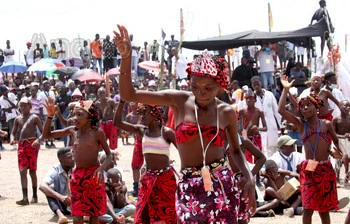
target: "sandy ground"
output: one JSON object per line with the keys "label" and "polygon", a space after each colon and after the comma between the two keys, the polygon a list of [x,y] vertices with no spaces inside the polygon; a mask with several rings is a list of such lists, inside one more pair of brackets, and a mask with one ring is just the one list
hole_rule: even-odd
{"label": "sandy ground", "polygon": [[[48,207],[46,199],[43,193],[38,191],[39,202],[40,203],[23,207],[16,205],[15,201],[19,200],[22,196],[19,173],[17,165],[17,152],[11,148],[8,144],[4,144],[6,149],[0,152],[2,157],[0,161],[1,172],[0,173],[0,224],[16,224],[39,223],[45,224],[48,223],[57,223],[57,218]],[[37,174],[39,183],[41,182],[52,164],[54,164],[58,162],[56,155],[56,149],[46,149],[43,145],[39,153]],[[133,146],[123,146],[121,140],[119,140],[119,151],[122,155],[118,164],[123,169],[128,188],[128,190],[132,190],[132,181],[131,162]],[[263,224],[267,223],[272,224],[276,223],[291,224],[295,224],[302,223],[300,215],[293,218],[289,218],[278,214],[276,217],[266,218],[252,218],[251,223]],[[337,212],[331,213],[332,223],[343,224],[349,208],[349,204],[347,207]],[[175,159],[177,171],[179,170],[180,162],[176,149],[172,148],[171,151],[171,159]],[[349,195],[349,190],[342,187],[338,189],[339,198]],[[316,212],[313,218],[313,223],[321,223],[318,215]],[[57,147],[63,147],[63,143],[59,141],[55,142]],[[28,174],[28,186],[31,186],[31,181]],[[32,193],[31,188],[29,188],[29,196],[31,199]]]}

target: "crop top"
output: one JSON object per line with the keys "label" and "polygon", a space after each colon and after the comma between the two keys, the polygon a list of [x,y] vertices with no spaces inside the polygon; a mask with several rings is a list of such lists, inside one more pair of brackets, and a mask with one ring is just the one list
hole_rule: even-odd
{"label": "crop top", "polygon": [[319,120],[319,125],[320,125],[317,131],[314,130],[309,132],[306,132],[307,126],[307,121],[305,121],[304,126],[304,133],[302,137],[302,142],[303,144],[308,141],[308,138],[313,135],[318,133],[320,137],[322,137],[326,142],[327,140],[328,144],[331,144],[332,141],[328,133],[324,132],[321,132],[320,129],[322,124],[320,120],[321,119],[317,119]]}
{"label": "crop top", "polygon": [[[196,124],[189,122],[181,122],[176,128],[175,133],[176,139],[176,143],[179,144],[183,143],[193,138],[198,135],[198,127]],[[209,142],[215,136],[217,131],[217,127],[213,126],[205,125],[207,126],[200,126],[202,133],[203,137],[207,139]],[[225,135],[225,131],[219,127],[219,131],[217,136],[213,141],[212,143],[216,146],[224,146]]]}
{"label": "crop top", "polygon": [[169,157],[170,153],[170,143],[169,143],[164,139],[162,134],[163,132],[163,126],[161,130],[161,135],[157,137],[150,137],[145,134],[144,135],[142,139],[142,150],[143,154],[148,154],[148,153],[152,154],[165,155]]}

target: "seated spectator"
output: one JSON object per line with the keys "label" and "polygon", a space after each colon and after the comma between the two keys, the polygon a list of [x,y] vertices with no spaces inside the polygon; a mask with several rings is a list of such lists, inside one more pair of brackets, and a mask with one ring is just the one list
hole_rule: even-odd
{"label": "seated spectator", "polygon": [[48,201],[48,204],[51,209],[59,218],[58,223],[67,223],[69,219],[65,216],[70,214],[70,202],[71,204],[70,195],[70,189],[69,185],[71,172],[74,165],[74,160],[73,155],[69,147],[65,147],[58,150],[57,155],[59,163],[51,167],[50,171],[49,171],[41,184],[39,188],[46,196]]}
{"label": "seated spectator", "polygon": [[125,183],[122,179],[122,175],[121,175],[120,171],[114,168],[112,168],[107,171],[106,191],[109,199],[107,203],[108,210],[108,214],[104,215],[102,220],[101,216],[99,221],[103,220],[108,223],[116,223],[123,220],[126,217],[132,216],[135,212],[136,208],[133,202],[128,199],[127,193],[127,189]]}
{"label": "seated spectator", "polygon": [[[265,196],[264,198],[267,203],[257,208],[257,215],[263,215],[265,213],[273,214],[275,212],[280,212],[283,208],[283,213],[291,218],[294,214],[301,215],[302,213],[302,208],[300,207],[301,203],[301,196],[299,190],[294,193],[289,199],[285,201],[282,197],[277,191],[285,184],[285,177],[294,177],[299,179],[299,175],[297,173],[283,170],[278,170],[276,163],[272,160],[267,160],[265,164],[265,168],[266,172],[262,175],[266,178],[265,184],[266,188],[265,192]],[[273,209],[273,212],[270,210]]]}
{"label": "seated spectator", "polygon": [[287,135],[283,135],[278,138],[277,143],[277,144],[279,151],[275,152],[269,159],[274,161],[276,163],[279,170],[287,170],[292,172],[296,172],[298,171],[297,167],[301,164],[301,162],[305,160],[305,156],[301,153],[295,151],[295,143],[299,140],[297,139],[293,139],[289,136]]}

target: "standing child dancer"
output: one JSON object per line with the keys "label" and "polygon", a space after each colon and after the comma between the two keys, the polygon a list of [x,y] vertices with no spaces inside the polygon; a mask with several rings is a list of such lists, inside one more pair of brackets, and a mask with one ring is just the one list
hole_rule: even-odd
{"label": "standing child dancer", "polygon": [[[131,167],[132,165],[133,179],[133,191],[132,193],[134,197],[138,196],[139,185],[140,175],[140,170],[144,162],[144,157],[142,151],[142,136],[140,136],[136,134],[134,134],[134,147]],[[130,102],[129,104],[132,111],[126,116],[126,122],[133,124],[139,124],[140,119],[140,115],[138,114],[137,113],[137,103],[135,102]]]}
{"label": "standing child dancer", "polygon": [[[250,89],[245,93],[244,97],[246,101],[247,107],[246,109],[241,109],[239,112],[240,121],[240,125],[243,129],[241,131],[243,136],[246,137],[253,142],[253,144],[261,150],[262,150],[262,139],[259,131],[266,132],[267,130],[266,123],[265,119],[264,112],[255,107],[256,100],[256,96],[254,92]],[[255,164],[256,160],[253,156],[249,151],[245,151],[246,158],[248,162]],[[262,124],[262,128],[259,128],[259,124],[260,120]]]}
{"label": "standing child dancer", "polygon": [[[243,127],[242,134],[243,136],[248,138],[255,146],[262,150],[262,139],[259,131],[266,133],[267,129],[264,112],[255,107],[256,100],[256,96],[254,92],[250,88],[244,95],[245,100],[248,108],[239,110],[240,123],[240,127]],[[254,164],[256,163],[256,159],[249,150],[245,150],[245,155],[248,162]],[[262,186],[260,182],[260,177],[259,173],[256,173],[256,183],[259,187]],[[262,128],[259,128],[260,120],[262,124]]]}
{"label": "standing child dancer", "polygon": [[116,126],[126,131],[142,136],[142,152],[146,161],[147,170],[141,177],[140,183],[141,183],[134,221],[136,223],[177,223],[176,217],[175,204],[176,180],[173,169],[170,167],[169,158],[170,151],[169,148],[171,142],[176,146],[174,130],[163,126],[163,117],[162,119],[163,110],[161,106],[157,106],[143,105],[138,108],[138,114],[141,115],[141,121],[143,125],[137,125],[125,122],[122,121],[122,110],[124,106],[124,101],[120,100],[115,116],[114,122]]}
{"label": "standing child dancer", "polygon": [[109,141],[109,146],[111,150],[117,149],[118,145],[118,129],[113,124],[113,117],[116,107],[114,100],[106,96],[106,90],[104,87],[100,87],[97,92],[98,98],[96,102],[96,106],[99,110],[101,122],[100,120],[100,127],[103,131],[104,132],[106,137]]}
{"label": "standing child dancer", "polygon": [[[333,101],[339,107],[339,103],[337,99],[333,96],[331,92],[326,89],[321,89],[322,83],[322,77],[318,75],[314,75],[311,79],[311,86],[310,88],[303,91],[300,95],[302,98],[306,96],[311,94],[315,95],[321,100],[322,104],[322,105],[319,109],[318,114],[318,118],[321,119],[325,119],[331,121],[333,120],[332,112],[329,108],[328,101],[329,100]],[[289,98],[292,99],[294,98]]]}
{"label": "standing child dancer", "polygon": [[[76,102],[74,107],[73,118],[74,126],[70,126],[60,130],[50,131],[50,121],[54,115],[57,108],[54,104],[53,99],[49,98],[45,106],[48,112],[48,117],[45,123],[43,134],[43,138],[59,138],[65,136],[71,135],[73,139],[73,150],[76,167],[73,171],[70,183],[71,195],[71,212],[74,217],[73,220],[75,224],[79,224],[83,223],[83,216],[90,216],[90,223],[98,224],[98,216],[106,215],[106,194],[103,179],[103,169],[109,165],[113,159],[104,134],[102,130],[96,127],[98,120],[98,112],[92,101],[84,101]],[[100,167],[98,160],[98,155],[100,144],[106,153],[106,160]]]}
{"label": "standing child dancer", "polygon": [[[22,115],[17,117],[14,122],[14,126],[11,133],[11,145],[18,143],[18,164],[20,173],[22,189],[23,199],[16,202],[16,204],[21,205],[29,205],[28,196],[28,191],[27,184],[28,186],[27,174],[28,168],[32,183],[33,193],[33,197],[31,203],[38,203],[37,190],[37,174],[36,176],[38,154],[40,147],[39,139],[36,134],[36,130],[37,126],[41,133],[42,131],[42,126],[41,121],[37,115],[30,113],[31,107],[30,101],[27,97],[23,97],[19,103],[19,108]],[[19,138],[20,139],[16,139],[17,131],[20,131]]]}
{"label": "standing child dancer", "polygon": [[137,91],[132,88],[131,71],[131,48],[129,36],[125,27],[117,25],[120,33],[115,32],[115,42],[122,57],[119,82],[121,98],[127,101],[170,106],[174,113],[174,118],[177,125],[175,133],[177,146],[181,160],[181,171],[182,175],[177,186],[177,211],[178,223],[202,223],[217,222],[236,223],[238,219],[237,211],[240,201],[232,172],[225,157],[225,137],[230,147],[230,152],[235,163],[246,179],[245,189],[249,194],[249,206],[254,214],[256,206],[254,182],[238,143],[236,112],[233,107],[217,99],[216,96],[220,88],[226,88],[226,68],[222,58],[212,58],[207,51],[197,57],[187,70],[191,83],[192,92],[187,91],[165,90],[153,92],[149,91]]}
{"label": "standing child dancer", "polygon": [[[340,102],[340,108],[341,114],[339,117],[335,117],[332,122],[336,134],[339,139],[339,143],[343,148],[349,156],[350,150],[350,141],[349,143],[350,137],[350,114],[349,116],[350,108],[350,102],[348,101],[344,100]],[[346,163],[344,165],[345,169],[345,173],[346,177],[344,182],[347,184],[350,177],[349,170],[349,165],[350,164]],[[337,174],[337,178],[339,178],[340,172],[340,166]]]}
{"label": "standing child dancer", "polygon": [[311,223],[313,212],[318,211],[323,224],[330,223],[329,211],[338,209],[339,202],[337,198],[336,180],[336,176],[330,161],[328,159],[330,154],[329,149],[332,140],[337,149],[343,153],[343,160],[347,162],[347,155],[338,143],[338,139],[335,133],[331,122],[317,118],[317,111],[320,107],[319,104],[320,100],[315,96],[307,96],[299,100],[298,107],[303,117],[303,119],[297,117],[289,112],[285,108],[287,94],[294,81],[288,83],[288,79],[285,75],[281,77],[281,82],[284,88],[279,103],[279,113],[289,122],[293,123],[302,134],[302,140],[305,150],[306,160],[301,163],[301,167],[300,176],[302,201],[304,210],[303,215],[303,224]]}

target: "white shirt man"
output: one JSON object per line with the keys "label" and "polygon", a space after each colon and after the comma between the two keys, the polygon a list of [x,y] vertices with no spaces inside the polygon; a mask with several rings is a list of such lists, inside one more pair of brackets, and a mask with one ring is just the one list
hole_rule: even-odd
{"label": "white shirt man", "polygon": [[[7,96],[8,100],[6,99],[5,99],[6,97],[4,95],[0,97],[0,107],[3,109],[7,109],[12,107],[12,105],[7,101],[9,100],[10,101],[15,105],[17,105],[17,99],[16,95],[11,92],[8,92]],[[12,119],[16,118],[18,115],[16,109],[17,108],[12,108],[10,112],[5,112],[6,119],[6,123],[7,122]],[[1,88],[7,88],[3,86],[2,86]]]}
{"label": "white shirt man", "polygon": [[[44,89],[44,90],[39,93],[39,98],[41,98],[44,103],[46,99],[47,101],[49,97],[53,99],[57,98],[55,97],[55,93],[51,90]],[[43,109],[43,114],[46,118],[47,115],[47,111],[45,107]],[[50,86],[49,82],[44,80],[43,85],[47,85]]]}
{"label": "white shirt man", "polygon": [[24,52],[24,54],[27,66],[31,66],[34,62],[34,52],[31,48],[31,43],[28,42],[27,44],[27,48]]}
{"label": "white shirt man", "polygon": [[[4,54],[4,61],[5,63],[9,62],[14,61],[14,56],[13,58],[14,51],[11,47],[10,48],[6,48],[3,50]],[[10,54],[8,53],[12,53],[11,55],[7,55],[5,54]]]}
{"label": "white shirt man", "polygon": [[[259,76],[254,76],[251,80],[252,86],[255,91],[256,96],[256,100],[255,107],[264,112],[267,128],[267,132],[261,132],[262,140],[262,144],[265,155],[268,157],[275,153],[277,149],[278,130],[281,125],[281,121],[282,117],[278,112],[278,108],[277,101],[272,92],[262,89],[262,85],[261,80]],[[261,121],[260,122],[260,126],[262,126]]]}
{"label": "white shirt man", "polygon": [[269,159],[274,160],[277,165],[278,169],[291,171],[292,172],[297,172],[297,166],[302,163],[301,162],[305,160],[305,156],[304,155],[300,153],[295,151],[295,144],[297,140],[298,139],[293,139],[289,136],[287,135],[283,135],[279,137],[277,141],[277,145],[279,149],[279,151],[275,152]]}
{"label": "white shirt man", "polygon": [[180,79],[180,80],[188,78],[187,77],[187,71],[186,73],[187,63],[188,63],[185,57],[181,54],[179,54],[176,48],[172,48],[172,54],[174,55],[172,58],[172,69],[171,73],[175,75],[175,68],[176,70],[176,79]]}

